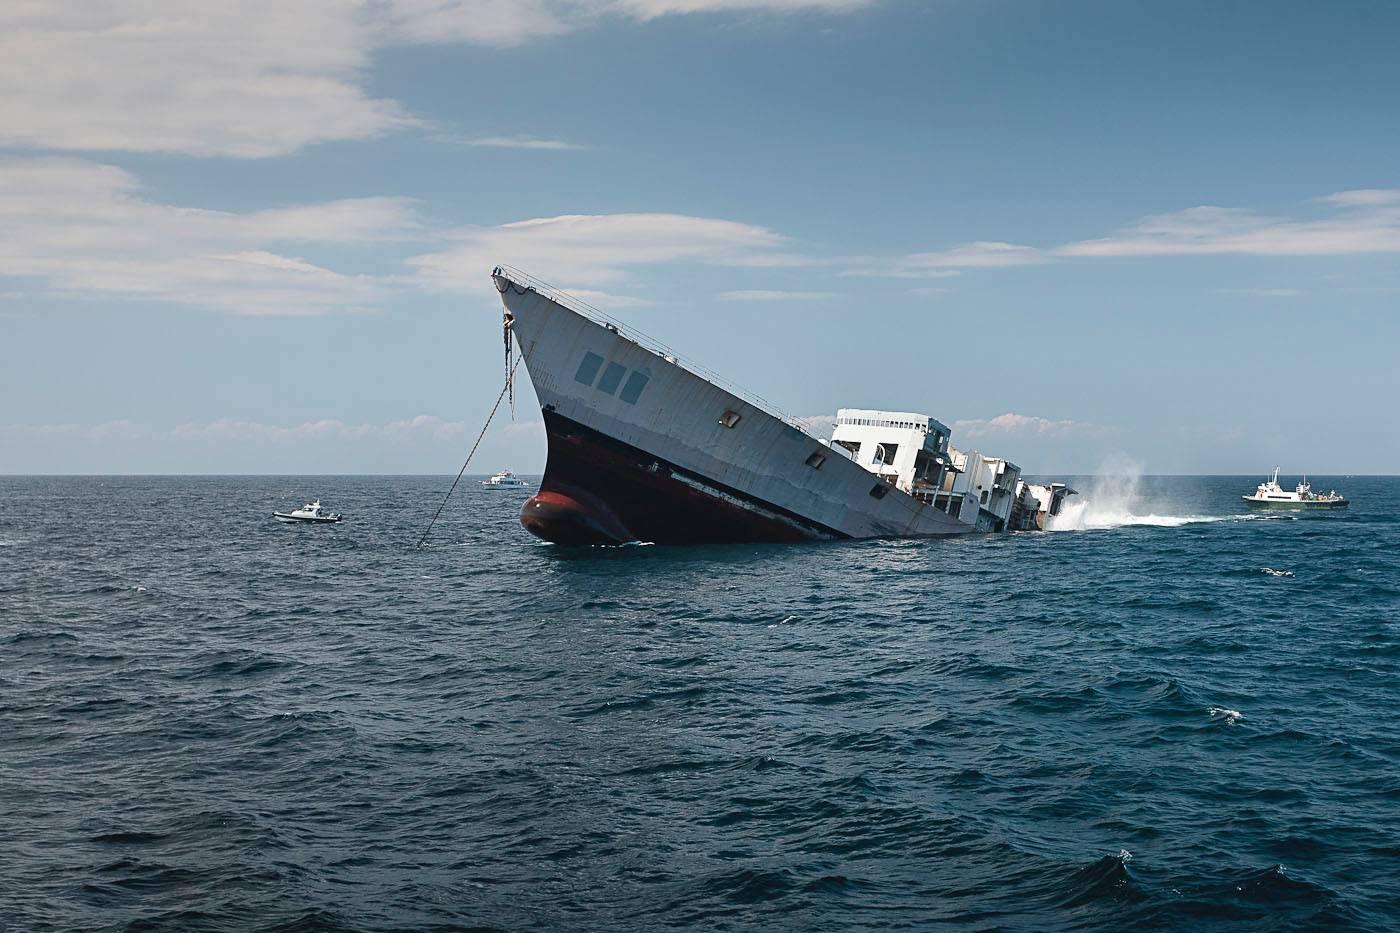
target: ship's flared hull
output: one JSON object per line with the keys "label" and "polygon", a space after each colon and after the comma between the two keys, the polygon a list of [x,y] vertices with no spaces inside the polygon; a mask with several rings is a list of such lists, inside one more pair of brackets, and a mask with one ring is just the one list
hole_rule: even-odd
{"label": "ship's flared hull", "polygon": [[614,544],[637,541],[665,544],[698,544],[845,538],[849,536],[769,503],[701,477],[673,463],[548,410],[543,412],[549,448],[547,470],[539,492],[524,505],[520,518],[525,528],[543,539],[562,544]]}

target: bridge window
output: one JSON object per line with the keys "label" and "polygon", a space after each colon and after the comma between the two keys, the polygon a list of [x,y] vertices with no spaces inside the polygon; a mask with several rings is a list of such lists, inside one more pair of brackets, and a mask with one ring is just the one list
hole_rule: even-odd
{"label": "bridge window", "polygon": [[604,359],[593,352],[586,352],[579,366],[575,376],[576,381],[585,385],[591,386],[596,378]]}
{"label": "bridge window", "polygon": [[610,362],[604,372],[602,378],[598,381],[597,389],[606,394],[611,395],[616,391],[627,369],[616,362]]}
{"label": "bridge window", "polygon": [[649,377],[639,371],[633,371],[628,377],[619,397],[626,403],[634,404],[649,381]]}

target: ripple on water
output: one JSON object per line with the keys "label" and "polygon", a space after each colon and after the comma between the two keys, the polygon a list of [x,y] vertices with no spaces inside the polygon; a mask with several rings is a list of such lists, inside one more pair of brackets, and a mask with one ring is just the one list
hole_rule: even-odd
{"label": "ripple on water", "polygon": [[[1400,480],[1342,481],[1358,504],[1351,516],[1176,522],[962,541],[851,542],[828,545],[564,550],[535,543],[515,523],[519,500],[470,488],[444,510],[432,546],[419,550],[417,505],[444,492],[435,477],[9,479],[0,548],[0,785],[8,789],[0,921],[17,929],[277,930],[564,929],[1396,929],[1400,763],[1400,631],[1393,623],[1400,593]],[[1229,516],[1238,480],[1172,478],[1130,513],[1140,516]],[[337,529],[287,529],[265,520],[270,509],[311,492],[356,517]],[[220,502],[221,526],[196,538],[170,517]],[[78,509],[68,524],[47,521],[58,499]]]}

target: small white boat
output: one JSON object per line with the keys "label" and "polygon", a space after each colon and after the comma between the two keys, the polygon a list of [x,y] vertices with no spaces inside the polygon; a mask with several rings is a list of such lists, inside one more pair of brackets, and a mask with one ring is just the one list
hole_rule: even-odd
{"label": "small white boat", "polygon": [[1333,491],[1324,494],[1314,493],[1305,476],[1292,492],[1283,489],[1278,482],[1280,471],[1276,466],[1271,478],[1258,486],[1255,494],[1241,497],[1252,508],[1291,510],[1325,510],[1346,508],[1349,503],[1345,497]]}
{"label": "small white boat", "polygon": [[339,523],[343,517],[342,513],[332,512],[323,508],[319,499],[290,512],[273,512],[274,517],[279,521],[289,523],[297,522],[318,523]]}
{"label": "small white boat", "polygon": [[489,487],[524,487],[530,485],[525,481],[520,479],[513,473],[509,471],[500,471],[489,478],[481,482],[481,485]]}

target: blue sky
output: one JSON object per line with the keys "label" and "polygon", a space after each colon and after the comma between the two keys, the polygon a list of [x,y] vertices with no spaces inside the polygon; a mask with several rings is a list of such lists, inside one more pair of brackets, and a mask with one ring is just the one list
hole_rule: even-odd
{"label": "blue sky", "polygon": [[[815,0],[289,0],[220,5],[121,0],[94,7],[11,2],[0,18],[0,472],[452,472],[501,386],[499,306],[487,272],[505,261],[574,292],[803,418],[845,406],[925,411],[954,427],[954,443],[1014,458],[1030,472],[1089,472],[1126,457],[1152,472],[1400,472],[1400,352],[1400,55],[1400,7],[1390,4]],[[529,390],[485,442],[475,468],[539,471],[546,449]]]}

